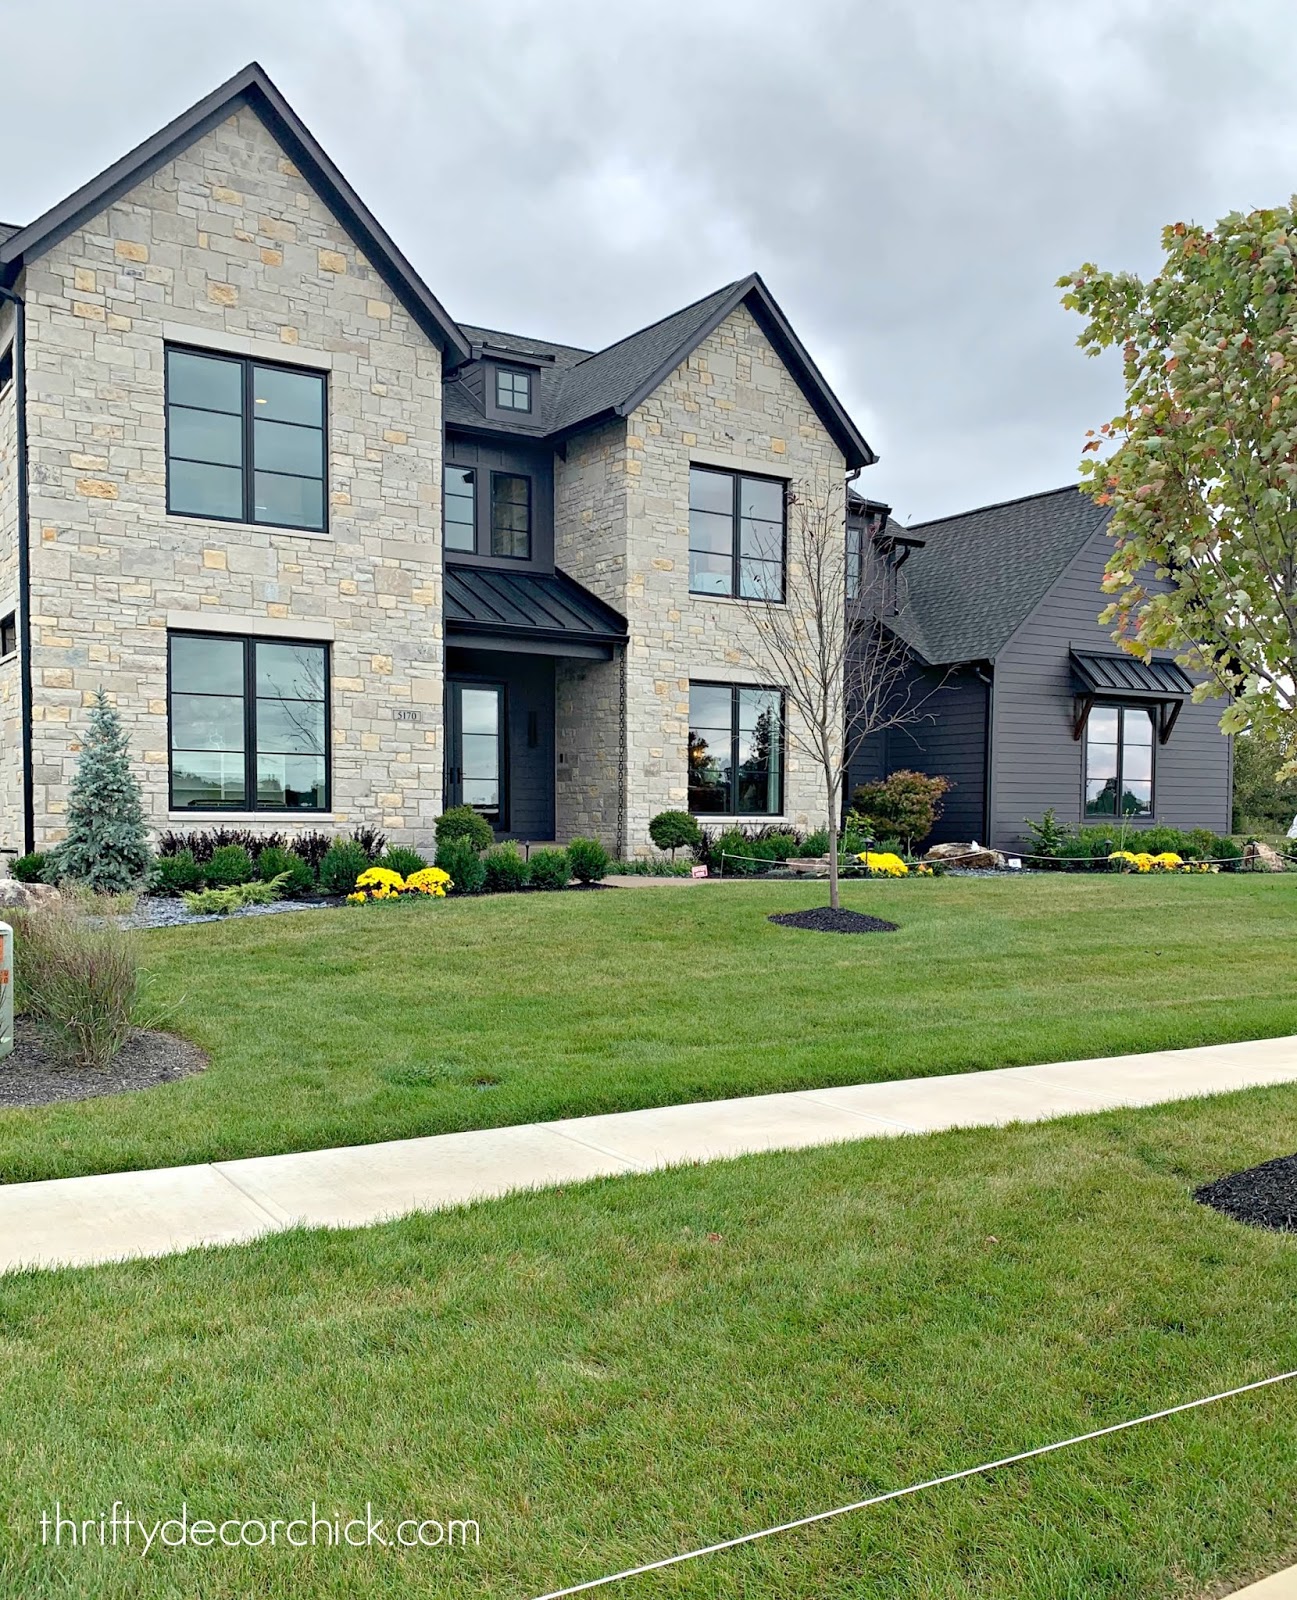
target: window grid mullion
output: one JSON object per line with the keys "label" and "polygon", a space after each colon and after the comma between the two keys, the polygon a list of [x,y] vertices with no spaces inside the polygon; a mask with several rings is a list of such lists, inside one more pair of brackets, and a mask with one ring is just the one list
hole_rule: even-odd
{"label": "window grid mullion", "polygon": [[252,524],[255,514],[255,495],[253,486],[255,477],[255,463],[253,457],[253,431],[252,424],[253,394],[252,361],[244,361],[242,365],[243,389],[243,462],[244,516],[245,523]]}
{"label": "window grid mullion", "polygon": [[731,733],[730,811],[730,815],[738,815],[739,795],[739,775],[740,741],[739,723],[740,713],[739,686],[731,685],[731,709],[730,713]]}

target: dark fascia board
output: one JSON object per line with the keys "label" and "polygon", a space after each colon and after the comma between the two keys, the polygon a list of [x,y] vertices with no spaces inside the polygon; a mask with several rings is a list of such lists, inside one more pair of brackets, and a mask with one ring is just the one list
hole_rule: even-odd
{"label": "dark fascia board", "polygon": [[838,400],[759,275],[755,273],[740,282],[700,328],[630,396],[615,408],[618,415],[627,416],[656,390],[692,351],[740,305],[745,304],[794,376],[826,428],[842,450],[849,469],[871,465],[878,459]]}
{"label": "dark fascia board", "polygon": [[502,638],[529,639],[562,645],[575,644],[587,646],[609,647],[627,643],[627,635],[601,631],[577,632],[560,628],[523,626],[512,626],[498,622],[470,621],[448,617],[446,621],[447,633],[461,636],[482,635]]}
{"label": "dark fascia board", "polygon": [[13,283],[24,261],[43,253],[114,202],[245,104],[266,123],[298,168],[332,210],[407,311],[450,359],[469,360],[470,346],[455,323],[258,64],[253,62],[114,164],[0,245],[0,282]]}
{"label": "dark fascia board", "polygon": [[471,346],[474,361],[484,359],[508,365],[541,369],[547,365],[555,365],[557,358],[551,353],[527,352],[519,352],[505,346],[475,343]]}

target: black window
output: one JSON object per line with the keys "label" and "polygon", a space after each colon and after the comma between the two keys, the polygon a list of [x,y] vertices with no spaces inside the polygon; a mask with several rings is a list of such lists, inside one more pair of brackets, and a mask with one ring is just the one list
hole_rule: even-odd
{"label": "black window", "polygon": [[447,550],[474,551],[476,546],[475,528],[476,520],[476,474],[474,470],[447,465],[444,470],[444,507],[445,543]]}
{"label": "black window", "polygon": [[777,815],[782,809],[783,767],[783,694],[777,689],[754,686],[690,683],[688,754],[688,798],[690,811],[699,814],[750,815]]}
{"label": "black window", "polygon": [[16,613],[12,612],[0,618],[0,657],[6,657],[17,651],[17,638]]}
{"label": "black window", "polygon": [[862,586],[864,551],[864,531],[860,523],[849,522],[846,531],[846,596],[848,600],[859,599]]}
{"label": "black window", "polygon": [[497,408],[520,411],[531,411],[531,376],[529,372],[497,367],[495,375]]}
{"label": "black window", "polygon": [[0,396],[4,393],[13,381],[14,371],[14,360],[13,347],[11,343],[0,355]]}
{"label": "black window", "polygon": [[491,552],[493,556],[526,559],[530,557],[531,517],[531,480],[527,476],[493,472],[491,480]]}
{"label": "black window", "polygon": [[779,601],[784,598],[785,486],[781,480],[752,477],[714,469],[693,467],[690,472],[690,589],[693,593]]}
{"label": "black window", "polygon": [[325,528],[325,379],[323,374],[186,350],[168,349],[166,356],[168,510],[174,514],[321,531]]}
{"label": "black window", "polygon": [[174,632],[169,637],[169,680],[171,772],[170,799],[171,809],[328,810],[329,801],[328,647],[322,644]]}
{"label": "black window", "polygon": [[1085,769],[1085,811],[1087,816],[1148,816],[1153,814],[1153,718],[1144,706],[1093,705],[1086,722],[1084,751]]}

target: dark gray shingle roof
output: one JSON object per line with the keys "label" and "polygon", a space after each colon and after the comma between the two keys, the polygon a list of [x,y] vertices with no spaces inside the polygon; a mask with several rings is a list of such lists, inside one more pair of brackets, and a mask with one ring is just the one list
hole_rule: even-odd
{"label": "dark gray shingle roof", "polygon": [[0,243],[3,243],[16,234],[21,231],[21,225],[0,222]]}
{"label": "dark gray shingle roof", "polygon": [[602,644],[626,640],[627,622],[614,610],[564,573],[517,572],[450,563],[446,564],[444,614],[449,633],[513,632],[556,639]]}
{"label": "dark gray shingle roof", "polygon": [[935,665],[993,659],[1092,535],[1102,528],[1110,513],[1073,486],[1017,499],[912,527],[909,532],[925,540],[905,564],[906,607],[890,626],[928,662]]}
{"label": "dark gray shingle roof", "polygon": [[575,347],[546,340],[460,323],[460,329],[471,342],[515,351],[522,355],[530,354],[543,358],[552,358],[555,368],[568,367],[584,360],[594,353],[587,348]]}

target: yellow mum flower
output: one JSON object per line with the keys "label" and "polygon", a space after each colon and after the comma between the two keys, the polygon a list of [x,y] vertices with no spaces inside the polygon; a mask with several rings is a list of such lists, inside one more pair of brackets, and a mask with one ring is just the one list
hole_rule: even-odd
{"label": "yellow mum flower", "polygon": [[441,869],[434,866],[421,869],[409,875],[404,887],[425,893],[444,895],[446,888],[451,885],[450,875]]}
{"label": "yellow mum flower", "polygon": [[863,852],[856,858],[866,866],[868,871],[899,878],[908,874],[909,869],[903,861],[893,853],[889,852],[874,853],[870,852]]}
{"label": "yellow mum flower", "polygon": [[354,892],[345,896],[348,903],[365,903],[367,899],[366,893],[362,892]]}
{"label": "yellow mum flower", "polygon": [[397,872],[378,866],[371,866],[363,871],[356,880],[356,887],[373,887],[399,891],[406,887],[405,880]]}

